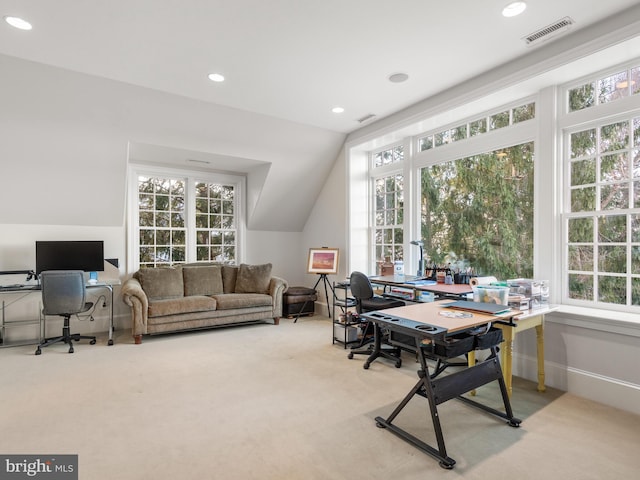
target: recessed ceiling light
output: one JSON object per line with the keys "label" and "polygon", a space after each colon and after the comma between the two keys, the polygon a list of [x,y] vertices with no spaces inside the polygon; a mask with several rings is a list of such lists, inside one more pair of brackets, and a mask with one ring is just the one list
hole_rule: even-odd
{"label": "recessed ceiling light", "polygon": [[223,75],[216,73],[212,73],[208,75],[208,77],[211,81],[218,82],[222,82],[226,79],[225,78]]}
{"label": "recessed ceiling light", "polygon": [[334,113],[342,113],[346,110],[344,108],[339,106],[334,106],[331,111]]}
{"label": "recessed ceiling light", "polygon": [[4,19],[8,24],[16,28],[23,30],[30,30],[32,29],[32,25],[30,23],[23,19],[18,17],[10,16],[5,16]]}
{"label": "recessed ceiling light", "polygon": [[504,7],[502,11],[502,15],[506,17],[513,17],[518,15],[522,13],[526,8],[526,3],[519,1],[517,2],[513,2]]}
{"label": "recessed ceiling light", "polygon": [[406,73],[397,73],[390,75],[388,78],[390,82],[395,83],[401,83],[407,81],[409,77]]}

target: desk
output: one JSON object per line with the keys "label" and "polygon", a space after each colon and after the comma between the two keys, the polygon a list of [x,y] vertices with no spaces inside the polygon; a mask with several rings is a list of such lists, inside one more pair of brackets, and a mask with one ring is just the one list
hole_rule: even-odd
{"label": "desk", "polygon": [[[109,331],[108,345],[114,345],[113,335],[114,329],[114,295],[113,286],[121,284],[119,280],[112,280],[108,281],[100,281],[96,283],[86,283],[86,290],[97,289],[106,289],[110,292]],[[3,340],[4,334],[4,329],[9,326],[27,325],[36,323],[40,325],[39,336],[37,343],[45,336],[46,326],[46,318],[42,318],[31,320],[7,321],[5,318],[5,307],[3,301],[2,306],[2,322],[0,325],[0,340]],[[15,294],[24,293],[26,295],[37,292],[41,292],[41,286],[38,284],[14,284],[16,285],[0,286],[0,294]]]}
{"label": "desk", "polygon": [[[439,460],[440,466],[446,469],[452,469],[456,462],[447,453],[441,426],[437,405],[455,398],[500,418],[506,419],[509,426],[518,427],[522,421],[514,417],[496,349],[501,337],[491,330],[484,335],[473,335],[468,332],[475,327],[485,326],[499,319],[496,315],[464,312],[464,316],[450,318],[446,314],[462,313],[444,307],[449,302],[432,302],[365,313],[361,315],[376,325],[376,348],[380,347],[379,330],[385,328],[414,338],[420,367],[417,383],[402,400],[388,418],[375,417],[376,425],[381,428],[386,428],[407,442]],[[447,346],[456,344],[449,341],[453,333],[458,333],[465,352],[471,351],[475,348],[489,348],[492,354],[484,361],[470,365],[465,369],[440,377],[438,372],[430,374],[422,342],[427,339],[432,347],[444,346],[440,349],[436,348],[429,352],[430,357],[434,356],[444,359],[459,355],[459,351],[447,353]],[[438,448],[429,445],[393,423],[394,419],[416,394],[427,398]],[[505,413],[460,395],[494,381],[498,381],[502,396]]]}
{"label": "desk", "polygon": [[[552,312],[559,308],[555,306],[543,307],[529,310],[505,322],[498,321],[493,325],[503,331],[504,339],[503,347],[500,352],[504,375],[508,393],[510,397],[512,393],[512,376],[513,346],[515,335],[520,332],[533,328],[536,328],[537,368],[538,382],[537,391],[542,392],[546,391],[545,382],[544,355],[544,320],[545,314]],[[469,361],[472,360],[470,355]]]}
{"label": "desk", "polygon": [[387,276],[376,276],[370,277],[370,281],[374,284],[381,285],[385,287],[398,287],[413,290],[413,297],[412,301],[419,301],[420,293],[424,291],[433,293],[439,298],[455,298],[457,299],[464,298],[469,294],[473,293],[472,287],[467,284],[462,284],[426,283],[422,283],[418,277],[403,275],[391,275]]}
{"label": "desk", "polygon": [[[537,308],[522,312],[519,316],[503,321],[499,321],[493,325],[503,330],[504,342],[500,352],[501,362],[509,396],[512,394],[512,379],[513,345],[516,333],[535,328],[537,341],[538,391],[542,392],[546,391],[545,382],[544,355],[544,315],[558,309],[558,306]],[[415,292],[428,291],[433,293],[440,298],[461,298],[472,292],[472,286],[465,284],[455,284],[451,285],[443,284],[424,285],[409,283],[418,277],[409,276],[379,276],[371,278],[372,283],[388,286],[393,286],[414,289],[414,298],[420,298]],[[468,356],[469,363],[475,361],[475,352],[470,352]]]}

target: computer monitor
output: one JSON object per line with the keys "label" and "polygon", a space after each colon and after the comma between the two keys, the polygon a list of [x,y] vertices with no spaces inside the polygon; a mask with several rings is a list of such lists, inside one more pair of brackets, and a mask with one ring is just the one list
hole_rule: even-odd
{"label": "computer monitor", "polygon": [[82,270],[86,272],[100,271],[104,270],[104,241],[36,241],[36,275],[46,270]]}

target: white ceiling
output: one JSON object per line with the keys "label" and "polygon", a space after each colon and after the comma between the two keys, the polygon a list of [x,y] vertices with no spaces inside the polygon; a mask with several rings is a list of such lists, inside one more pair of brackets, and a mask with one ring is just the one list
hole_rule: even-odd
{"label": "white ceiling", "polygon": [[[569,15],[574,21],[573,32],[640,3],[636,0],[527,0],[528,7],[522,15],[511,19],[502,17],[501,10],[510,0],[301,0],[114,0],[95,2],[83,0],[0,0],[0,16],[18,15],[33,23],[33,30],[25,32],[0,23],[0,53],[63,68],[347,134],[362,126],[357,120],[371,113],[380,119],[500,65],[527,54],[540,47],[526,45],[522,38]],[[387,81],[390,73],[408,73],[409,81],[397,84]],[[227,80],[219,85],[206,79],[209,72],[223,73]],[[330,109],[338,104],[346,109],[342,115],[333,114]]]}

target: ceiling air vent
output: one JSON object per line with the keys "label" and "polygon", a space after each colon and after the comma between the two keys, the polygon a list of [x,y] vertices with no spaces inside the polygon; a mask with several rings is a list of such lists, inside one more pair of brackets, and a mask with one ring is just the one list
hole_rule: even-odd
{"label": "ceiling air vent", "polygon": [[376,117],[376,115],[374,114],[368,114],[356,120],[361,124],[370,121]]}
{"label": "ceiling air vent", "polygon": [[529,45],[540,43],[560,34],[568,30],[575,23],[574,20],[569,17],[565,17],[560,20],[537,31],[523,38],[524,41]]}

